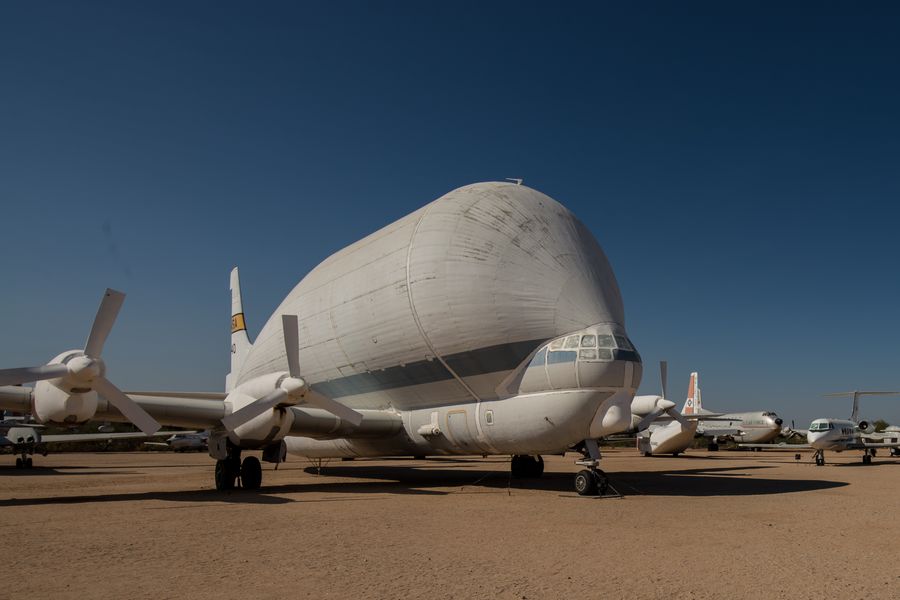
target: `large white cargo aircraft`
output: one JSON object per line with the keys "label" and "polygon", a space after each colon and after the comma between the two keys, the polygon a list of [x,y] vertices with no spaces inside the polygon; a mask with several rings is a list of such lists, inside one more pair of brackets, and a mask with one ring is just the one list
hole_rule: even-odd
{"label": "large white cargo aircraft", "polygon": [[106,378],[101,351],[124,295],[108,291],[84,349],[65,352],[41,367],[0,371],[0,385],[38,381],[33,392],[16,387],[0,388],[0,407],[30,412],[43,422],[78,424],[91,419],[132,422],[147,433],[157,430],[159,423],[210,430],[209,453],[216,461],[216,484],[219,489],[260,487],[262,470],[256,456],[241,459],[243,450],[261,450],[264,461],[278,463],[287,452],[310,457],[453,454],[513,454],[512,469],[516,476],[540,475],[540,454],[560,452],[579,444],[585,455],[575,482],[578,493],[593,494],[605,485],[596,439],[631,426],[630,402],[643,374],[640,357],[626,335],[623,303],[613,271],[596,239],[571,212],[547,195],[513,183],[480,183],[459,188],[327,258],[298,283],[251,342],[246,331],[237,271],[232,272],[232,362],[224,393],[122,392]]}

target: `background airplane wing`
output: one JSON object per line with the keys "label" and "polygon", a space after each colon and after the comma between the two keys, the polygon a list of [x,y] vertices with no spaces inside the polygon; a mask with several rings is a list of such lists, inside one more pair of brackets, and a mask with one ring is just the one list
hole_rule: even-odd
{"label": "background airplane wing", "polygon": [[178,431],[160,431],[151,436],[149,436],[141,432],[92,433],[78,434],[42,435],[40,441],[46,443],[55,442],[69,442],[92,441],[97,441],[117,439],[136,439],[152,437],[169,436],[178,433],[189,433]]}
{"label": "background airplane wing", "polygon": [[786,443],[770,444],[750,444],[740,443],[737,447],[746,448],[773,449],[784,450],[790,450],[811,449],[812,447],[808,444],[790,444]]}
{"label": "background airplane wing", "polygon": [[853,449],[880,448],[900,448],[900,442],[889,443],[883,442],[862,442],[864,443],[848,445],[848,448]]}

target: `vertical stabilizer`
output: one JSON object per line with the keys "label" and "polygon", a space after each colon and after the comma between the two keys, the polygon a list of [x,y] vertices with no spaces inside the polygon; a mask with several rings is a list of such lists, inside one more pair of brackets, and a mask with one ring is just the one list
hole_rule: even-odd
{"label": "vertical stabilizer", "polygon": [[699,386],[699,376],[697,372],[692,372],[690,378],[688,392],[686,401],[682,410],[682,414],[689,415],[696,414],[700,414],[702,410],[701,392]]}
{"label": "vertical stabilizer", "polygon": [[245,318],[242,306],[241,294],[238,268],[236,267],[231,270],[230,279],[231,301],[231,371],[226,377],[226,391],[231,391],[242,366],[252,346],[247,333]]}

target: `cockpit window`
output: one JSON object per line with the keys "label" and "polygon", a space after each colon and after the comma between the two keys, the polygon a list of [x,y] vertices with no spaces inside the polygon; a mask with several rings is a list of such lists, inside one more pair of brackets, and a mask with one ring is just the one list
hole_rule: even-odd
{"label": "cockpit window", "polygon": [[597,350],[592,348],[584,348],[579,351],[579,359],[586,360],[597,360]]}
{"label": "cockpit window", "polygon": [[620,348],[626,350],[633,351],[634,349],[629,340],[625,336],[621,335],[615,335],[616,345]]}
{"label": "cockpit window", "polygon": [[596,335],[583,335],[581,339],[581,348],[592,348],[596,346]]}
{"label": "cockpit window", "polygon": [[598,341],[598,345],[602,348],[611,348],[615,347],[612,335],[602,334],[597,336]]}
{"label": "cockpit window", "polygon": [[552,341],[549,347],[550,350],[558,350],[562,349],[564,341],[566,340],[563,339],[557,339]]}
{"label": "cockpit window", "polygon": [[612,360],[613,358],[612,351],[608,349],[604,348],[600,348],[598,351],[598,359],[603,360]]}
{"label": "cockpit window", "polygon": [[816,422],[811,424],[810,431],[825,431],[833,429],[833,424],[829,422]]}
{"label": "cockpit window", "polygon": [[576,335],[568,336],[565,341],[565,346],[564,344],[565,349],[575,349],[579,347],[580,336]]}

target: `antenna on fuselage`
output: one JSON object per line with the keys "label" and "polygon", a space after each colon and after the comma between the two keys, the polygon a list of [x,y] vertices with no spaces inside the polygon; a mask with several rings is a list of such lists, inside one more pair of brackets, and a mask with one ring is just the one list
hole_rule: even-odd
{"label": "antenna on fuselage", "polygon": [[882,395],[886,396],[895,395],[900,395],[900,392],[896,391],[864,391],[855,390],[853,391],[825,394],[824,397],[840,397],[849,395],[852,399],[852,412],[850,418],[851,421],[858,422],[859,402],[859,397],[865,395]]}
{"label": "antenna on fuselage", "polygon": [[521,178],[504,178],[508,181],[516,183],[516,185],[522,185],[522,184],[524,180]]}

